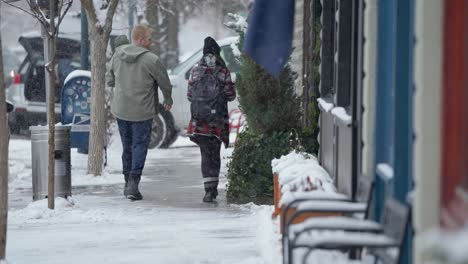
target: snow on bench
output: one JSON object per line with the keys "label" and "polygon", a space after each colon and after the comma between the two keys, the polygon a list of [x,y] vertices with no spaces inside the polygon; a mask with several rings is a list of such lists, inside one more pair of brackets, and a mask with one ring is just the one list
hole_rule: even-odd
{"label": "snow on bench", "polygon": [[398,247],[398,243],[393,239],[387,236],[382,234],[364,233],[355,232],[333,231],[310,231],[312,232],[302,233],[297,239],[295,245],[297,247],[320,248],[334,247],[338,245],[341,248],[362,246],[363,247],[391,247],[393,246]]}
{"label": "snow on bench", "polygon": [[382,230],[382,226],[380,224],[370,220],[365,220],[356,218],[342,217],[321,217],[317,218],[311,218],[301,223],[292,225],[289,230],[290,232],[290,238],[293,239],[299,233],[309,229],[313,229],[320,230],[318,229],[337,230],[356,231],[360,231],[377,232]]}
{"label": "snow on bench", "polygon": [[322,190],[315,190],[317,191],[303,192],[286,192],[282,195],[282,199],[280,201],[279,206],[283,206],[288,204],[295,200],[329,200],[346,201],[350,201],[350,198],[346,195],[339,193],[320,191]]}
{"label": "snow on bench", "polygon": [[278,179],[281,189],[282,194],[289,192],[297,192],[318,190],[329,193],[336,193],[336,189],[331,178],[326,171],[319,164],[316,157],[307,153],[300,153],[292,152],[287,155],[282,156],[281,158],[272,160],[271,164],[273,172],[278,175]]}
{"label": "snow on bench", "polygon": [[299,211],[304,211],[308,210],[315,211],[337,212],[352,213],[361,212],[365,212],[367,208],[367,204],[365,203],[344,202],[340,201],[322,201],[306,201],[298,204],[297,209]]}

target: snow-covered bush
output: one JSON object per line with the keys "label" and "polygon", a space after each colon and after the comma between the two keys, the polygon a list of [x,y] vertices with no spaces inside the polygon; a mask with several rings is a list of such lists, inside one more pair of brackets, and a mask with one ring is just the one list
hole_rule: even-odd
{"label": "snow-covered bush", "polygon": [[258,203],[271,202],[273,195],[273,180],[271,166],[271,160],[290,152],[289,138],[290,130],[299,128],[300,114],[300,103],[294,92],[294,76],[288,64],[278,78],[275,78],[258,65],[249,57],[241,52],[247,25],[243,16],[229,15],[234,21],[225,24],[238,33],[240,37],[235,52],[239,56],[240,66],[240,71],[237,76],[236,83],[236,88],[241,111],[246,115],[249,130],[240,134],[233,153],[232,160],[228,166],[228,188],[227,193],[229,201],[244,202],[254,201]]}
{"label": "snow-covered bush", "polygon": [[238,139],[233,152],[231,161],[228,164],[228,178],[227,197],[229,202],[242,203],[250,202],[271,204],[273,201],[273,181],[271,163],[272,159],[281,157],[289,152],[289,132],[275,132],[270,135],[258,135],[249,129],[239,134]]}
{"label": "snow-covered bush", "polygon": [[[246,116],[247,122],[254,133],[261,134],[269,134],[279,131],[286,131],[299,126],[300,114],[300,103],[294,92],[294,76],[288,64],[277,79],[268,73],[244,53],[239,52],[241,65],[239,73],[236,80],[236,88],[241,110]],[[239,15],[230,14],[230,16],[234,21],[225,24],[240,35],[237,51],[241,51],[247,27],[246,19]]]}

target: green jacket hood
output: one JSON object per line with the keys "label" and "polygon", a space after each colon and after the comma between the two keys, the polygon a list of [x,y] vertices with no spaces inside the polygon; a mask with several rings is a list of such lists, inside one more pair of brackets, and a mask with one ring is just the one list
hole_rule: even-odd
{"label": "green jacket hood", "polygon": [[123,61],[131,63],[136,62],[139,56],[147,52],[149,52],[149,50],[140,46],[139,46],[131,44],[130,45],[126,45],[121,47],[122,48],[117,51],[117,56]]}
{"label": "green jacket hood", "polygon": [[130,43],[126,35],[120,35],[116,37],[114,41],[114,47],[116,48],[120,46],[130,44]]}

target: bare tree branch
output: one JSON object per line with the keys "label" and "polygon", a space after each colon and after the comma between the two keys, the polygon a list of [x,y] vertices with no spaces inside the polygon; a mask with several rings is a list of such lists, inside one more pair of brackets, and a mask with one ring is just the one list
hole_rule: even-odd
{"label": "bare tree branch", "polygon": [[174,16],[175,14],[173,10],[169,10],[169,9],[165,7],[163,3],[160,3],[158,6],[162,11],[166,11],[165,12]]}
{"label": "bare tree branch", "polygon": [[[35,17],[37,16],[32,13],[28,11],[27,10],[15,5],[11,4],[9,1],[5,0],[0,0],[4,3],[8,5],[18,9],[34,17]],[[29,1],[27,1],[29,6],[32,7],[29,5]]]}
{"label": "bare tree branch", "polygon": [[[67,4],[65,11],[64,11],[61,15],[59,11],[59,20],[56,26],[56,28],[59,28],[60,25],[63,20],[63,19],[71,7],[72,5],[73,0],[70,0]],[[63,0],[62,2],[62,7],[61,5],[60,10],[63,6]],[[56,34],[58,34],[58,30],[57,29]]]}
{"label": "bare tree branch", "polygon": [[81,0],[81,2],[85,9],[87,13],[87,17],[89,21],[93,24],[97,24],[96,23],[98,20],[96,13],[96,12],[93,1],[91,0]]}
{"label": "bare tree branch", "polygon": [[[26,2],[31,12],[19,6],[11,4],[11,1],[5,0],[0,0],[4,3],[8,5],[24,12],[31,16],[37,20],[46,28],[50,27],[49,26],[49,24],[46,18],[42,12],[35,6],[32,5],[30,0],[27,0]],[[47,32],[48,35],[50,35],[50,32]],[[72,1],[74,0],[70,0],[70,4]]]}
{"label": "bare tree branch", "polygon": [[107,32],[111,32],[112,28],[112,22],[116,9],[118,5],[119,0],[111,0],[106,15],[104,27],[104,31]]}

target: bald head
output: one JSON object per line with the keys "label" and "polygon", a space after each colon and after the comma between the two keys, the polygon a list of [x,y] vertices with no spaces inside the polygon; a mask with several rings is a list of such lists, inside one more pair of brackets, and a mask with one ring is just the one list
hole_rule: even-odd
{"label": "bald head", "polygon": [[152,29],[146,26],[142,25],[138,25],[136,26],[135,26],[132,32],[132,43],[143,47],[148,48],[151,46],[152,42],[151,33],[152,35]]}

